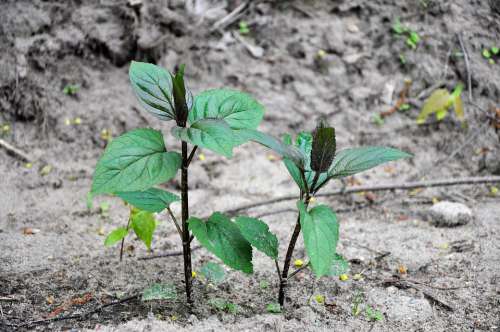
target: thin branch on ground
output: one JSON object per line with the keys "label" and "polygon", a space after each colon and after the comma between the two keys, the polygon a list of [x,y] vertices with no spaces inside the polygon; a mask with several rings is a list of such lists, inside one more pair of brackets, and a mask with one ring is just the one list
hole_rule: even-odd
{"label": "thin branch on ground", "polygon": [[212,28],[209,30],[212,32],[216,30],[223,30],[228,26],[235,22],[236,21],[243,15],[249,4],[249,2],[247,1],[242,3],[237,7],[230,13],[219,20],[213,24]]}
{"label": "thin branch on ground", "polygon": [[[141,260],[149,260],[154,259],[167,257],[182,256],[184,252],[180,251],[174,251],[172,252],[155,255],[140,257],[136,259]],[[191,248],[191,252],[201,248],[201,246],[195,246]]]}
{"label": "thin branch on ground", "polygon": [[[500,176],[491,176],[489,177],[472,177],[453,179],[443,179],[424,181],[411,182],[396,184],[386,184],[370,186],[359,186],[327,192],[317,194],[316,197],[326,197],[370,191],[374,192],[379,191],[408,190],[419,188],[446,187],[450,186],[467,185],[479,184],[500,183]],[[236,213],[254,208],[291,200],[296,200],[299,198],[295,195],[287,195],[264,201],[242,205],[238,207],[224,211],[223,213],[233,215]]]}
{"label": "thin branch on ground", "polygon": [[0,147],[4,148],[7,152],[21,159],[22,161],[29,162],[33,160],[33,158],[23,151],[15,147],[4,140],[0,138]]}

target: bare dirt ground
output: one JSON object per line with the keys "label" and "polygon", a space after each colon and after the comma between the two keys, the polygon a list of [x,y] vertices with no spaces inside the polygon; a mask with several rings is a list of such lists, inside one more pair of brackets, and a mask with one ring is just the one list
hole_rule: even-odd
{"label": "bare dirt ground", "polygon": [[[117,198],[98,197],[89,211],[86,202],[94,166],[106,143],[100,135],[104,129],[116,136],[130,129],[148,126],[168,132],[170,124],[159,123],[140,108],[132,93],[127,74],[129,60],[153,61],[169,69],[186,62],[188,83],[194,93],[210,88],[226,86],[249,92],[267,107],[261,130],[277,135],[313,129],[318,118],[325,117],[336,127],[338,146],[389,145],[413,153],[416,157],[358,175],[347,184],[371,184],[500,174],[500,137],[488,123],[487,112],[500,104],[500,64],[490,64],[481,55],[482,49],[500,43],[500,11],[498,1],[407,1],[385,0],[361,1],[253,1],[233,24],[213,30],[214,24],[244,2],[227,1],[185,1],[145,0],[137,11],[124,0],[52,1],[3,1],[0,5],[0,118],[2,139],[28,153],[33,167],[0,149],[0,331],[84,329],[106,331],[261,330],[424,331],[500,331],[500,201],[486,185],[377,193],[373,203],[367,205],[366,194],[317,198],[339,210],[341,232],[339,250],[351,263],[350,279],[325,278],[315,281],[309,272],[300,273],[288,292],[288,309],[282,314],[268,314],[266,305],[277,300],[277,282],[273,262],[256,251],[254,276],[227,270],[228,279],[214,288],[194,279],[195,307],[190,314],[182,296],[182,270],[180,257],[140,260],[149,254],[137,240],[131,240],[123,263],[118,262],[117,249],[103,247],[104,234],[127,221],[127,208]],[[204,150],[207,159],[194,161],[191,173],[191,215],[200,216],[296,192],[283,164],[262,147],[247,143],[230,161]],[[466,102],[466,127],[451,115],[443,121],[417,126],[415,119],[425,98],[437,87],[451,88],[464,81]],[[89,312],[103,304],[137,294],[152,283],[173,281],[179,286],[179,300],[143,304],[138,298],[74,319],[34,323],[51,315],[63,304],[86,297],[85,301],[64,308],[58,317]],[[466,225],[453,228],[436,228],[422,217],[435,199],[462,202],[472,209],[475,219]],[[284,252],[296,218],[293,200],[248,210],[248,215],[261,215],[280,239],[280,252]],[[153,254],[180,250],[175,230],[165,213],[153,244]],[[375,124],[372,117],[393,107],[406,79],[412,80],[409,96],[411,109],[385,117],[383,124]],[[390,31],[396,17],[420,34],[422,41],[414,51]],[[208,303],[217,296],[237,305],[237,313],[220,312]],[[457,34],[461,35],[470,60],[471,100],[468,95],[466,64]],[[194,270],[214,258],[203,249],[194,251]],[[383,314],[383,321],[371,321],[363,311],[369,305]],[[67,96],[61,91],[68,83],[80,86],[76,96]],[[249,22],[250,34],[239,36],[238,20]],[[102,201],[111,204],[107,215],[98,210]],[[294,257],[306,259],[301,241]],[[177,192],[179,183],[173,179],[166,188]],[[324,305],[311,300],[318,294],[326,296]],[[362,313],[353,315],[353,304],[359,301]],[[178,150],[174,140],[166,140],[170,148]],[[355,273],[363,273],[363,280],[352,280]],[[318,59],[319,49],[326,53]]]}

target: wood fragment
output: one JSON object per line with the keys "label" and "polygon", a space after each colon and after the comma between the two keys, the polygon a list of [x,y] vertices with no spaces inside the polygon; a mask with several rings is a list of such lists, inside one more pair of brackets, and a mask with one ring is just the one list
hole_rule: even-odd
{"label": "wood fragment", "polygon": [[247,9],[249,3],[247,2],[243,2],[231,12],[230,13],[214,23],[210,31],[211,32],[218,30],[222,30],[233,23],[241,17],[246,9]]}
{"label": "wood fragment", "polygon": [[0,138],[0,147],[3,147],[8,153],[17,157],[26,162],[31,162],[33,159],[28,154],[17,148],[12,145],[4,140]]}

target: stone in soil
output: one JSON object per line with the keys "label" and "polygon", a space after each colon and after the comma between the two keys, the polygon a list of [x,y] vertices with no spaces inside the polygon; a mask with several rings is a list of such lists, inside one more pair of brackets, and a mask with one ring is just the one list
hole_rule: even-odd
{"label": "stone in soil", "polygon": [[434,226],[439,227],[454,227],[464,225],[468,223],[472,220],[473,216],[472,211],[465,205],[460,203],[445,201],[443,201],[433,205],[428,211],[427,218]]}

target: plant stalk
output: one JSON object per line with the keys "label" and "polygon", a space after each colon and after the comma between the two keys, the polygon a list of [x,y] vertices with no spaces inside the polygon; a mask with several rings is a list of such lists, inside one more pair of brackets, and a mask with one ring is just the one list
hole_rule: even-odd
{"label": "plant stalk", "polygon": [[187,141],[182,141],[182,158],[181,181],[182,216],[182,223],[181,227],[182,235],[183,253],[184,263],[185,285],[186,296],[188,305],[192,305],[193,301],[191,296],[192,288],[192,268],[191,257],[190,234],[187,223],[189,216],[188,193],[188,166],[189,162]]}
{"label": "plant stalk", "polygon": [[[293,233],[291,238],[289,244],[286,254],[281,276],[280,281],[280,286],[279,290],[278,301],[281,307],[284,307],[287,284],[288,284],[288,274],[292,257],[296,243],[300,234],[301,229],[300,220],[300,213],[299,213]],[[305,196],[304,203],[307,209],[310,197],[308,191]],[[305,194],[301,193],[300,199],[302,200],[304,199],[304,195]]]}

